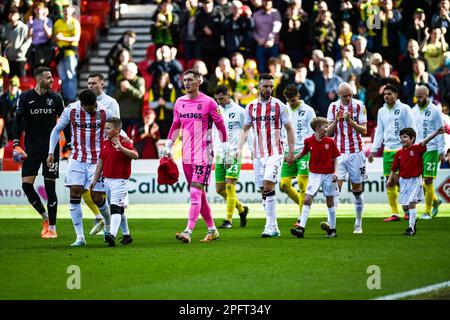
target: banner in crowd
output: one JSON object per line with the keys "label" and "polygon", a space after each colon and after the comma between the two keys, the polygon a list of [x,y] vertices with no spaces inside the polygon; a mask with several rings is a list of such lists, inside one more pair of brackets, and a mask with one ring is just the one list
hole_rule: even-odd
{"label": "banner in crowd", "polygon": [[[129,181],[129,192],[130,204],[158,204],[189,203],[189,193],[187,183],[182,172],[180,174],[180,179],[175,185],[157,185],[157,175],[155,172],[145,173],[133,173]],[[0,172],[0,205],[9,204],[28,204],[27,199],[21,187],[21,178],[19,172]],[[387,203],[387,198],[385,192],[385,179],[381,171],[368,172],[368,179],[364,182],[365,198],[366,203]],[[254,181],[254,175],[252,170],[243,170],[236,186],[236,191],[239,198],[243,203],[259,203],[261,200],[261,195],[258,191]],[[444,201],[450,202],[450,170],[439,170],[435,185],[436,190]],[[56,184],[58,199],[60,204],[69,204],[69,188],[64,187],[64,173],[61,171],[61,178],[57,180]],[[214,172],[212,172],[211,183],[207,190],[208,199],[212,203],[224,203],[223,198],[215,192],[215,185]],[[351,192],[350,184],[346,182],[343,187],[340,198],[340,203],[352,203],[354,198]],[[35,183],[35,188],[45,202],[47,198],[42,177],[38,176]],[[282,193],[278,186],[277,191],[277,198],[280,203],[290,203],[292,202],[285,193]],[[323,196],[320,192],[316,198],[316,202],[326,202]],[[294,179],[294,188],[297,184]]]}

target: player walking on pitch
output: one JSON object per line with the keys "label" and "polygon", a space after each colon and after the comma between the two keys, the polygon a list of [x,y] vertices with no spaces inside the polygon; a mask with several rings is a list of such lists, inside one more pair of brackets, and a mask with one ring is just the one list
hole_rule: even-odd
{"label": "player walking on pitch", "polygon": [[[398,89],[393,85],[387,84],[383,91],[384,103],[383,107],[379,109],[377,117],[377,126],[371,152],[368,158],[369,163],[373,162],[373,158],[384,142],[383,161],[383,171],[386,178],[390,175],[391,169],[395,154],[401,147],[401,143],[399,139],[400,130],[407,127],[415,128],[415,124],[411,108],[407,105],[401,102],[398,98]],[[398,196],[398,188],[395,179],[391,179],[391,184],[386,186],[388,201],[392,211],[392,216],[383,220],[386,222],[395,221],[399,221],[398,208],[397,202]],[[404,219],[408,219],[407,213]]]}
{"label": "player walking on pitch", "polygon": [[[338,90],[338,95],[340,99],[330,104],[328,111],[327,119],[329,122],[328,135],[334,134],[334,138],[341,155],[338,158],[338,169],[337,171],[339,192],[341,192],[343,182],[345,181],[347,174],[350,180],[355,200],[355,210],[356,216],[353,234],[362,234],[362,217],[364,205],[363,190],[363,181],[365,177],[365,159],[362,136],[367,132],[367,122],[366,109],[362,101],[358,100],[352,98],[352,91],[350,85],[345,82],[339,85]],[[335,201],[336,208],[339,201]]]}
{"label": "player walking on pitch", "polygon": [[257,187],[262,189],[262,201],[266,215],[266,222],[264,230],[261,235],[264,238],[271,238],[280,236],[276,215],[276,198],[275,187],[278,181],[284,153],[281,132],[282,126],[286,129],[289,148],[285,161],[292,166],[294,155],[295,138],[287,106],[280,100],[271,96],[274,88],[274,79],[272,75],[265,73],[260,75],[259,80],[259,97],[248,104],[245,110],[245,120],[243,129],[239,139],[237,150],[235,158],[239,160],[242,147],[246,140],[251,128],[253,128],[254,141],[254,145],[253,149],[255,158],[254,165],[255,178]]}
{"label": "player walking on pitch", "polygon": [[[112,117],[112,113],[102,105],[98,103],[95,94],[89,90],[85,90],[80,93],[79,100],[70,104],[64,111],[59,121],[52,131],[50,138],[50,145],[48,151],[47,166],[52,167],[54,160],[54,153],[55,147],[58,142],[60,131],[70,123],[72,131],[72,138],[74,151],[71,156],[66,174],[65,185],[70,188],[70,203],[69,207],[77,239],[71,246],[86,246],[83,227],[82,216],[81,199],[83,191],[89,188],[93,179],[100,153],[100,146],[104,139],[104,129],[106,120]],[[105,231],[109,233],[110,221],[110,212],[109,207],[106,202],[103,181],[100,181],[92,190],[92,199],[97,205],[105,221]]]}
{"label": "player walking on pitch", "polygon": [[[294,156],[302,152],[304,145],[304,138],[311,136],[314,132],[310,125],[311,122],[316,116],[314,109],[302,101],[295,85],[288,85],[283,92],[287,102],[288,109],[295,134],[295,145]],[[306,188],[308,181],[308,176],[309,172],[308,167],[310,156],[308,154],[303,157],[295,161],[293,165],[290,165],[284,160],[281,170],[281,183],[280,187],[293,201],[299,205],[299,217],[295,226],[299,224]],[[299,191],[297,191],[292,185],[292,179],[296,177],[297,179]],[[284,150],[286,156],[288,153],[288,146],[284,143]],[[285,132],[283,131],[283,136],[285,136]]]}
{"label": "player walking on pitch", "polygon": [[[55,154],[53,165],[47,168],[46,161],[51,130],[55,126],[58,116],[60,116],[64,109],[63,98],[51,90],[53,80],[50,68],[44,67],[39,67],[34,70],[34,75],[36,82],[35,88],[24,92],[20,95],[17,105],[13,129],[13,157],[16,162],[23,162],[22,171],[22,187],[26,195],[29,202],[43,218],[43,227],[41,233],[41,238],[57,238],[56,226],[57,208],[58,201],[55,186],[55,181],[58,177],[59,151],[59,146],[55,149]],[[33,185],[41,165],[45,188],[48,198],[46,211]],[[25,128],[25,152],[20,147],[20,135]]]}
{"label": "player walking on pitch", "polygon": [[209,242],[220,238],[214,222],[204,188],[209,184],[213,158],[212,131],[212,123],[216,125],[222,142],[227,142],[227,134],[223,119],[217,104],[212,98],[199,91],[199,87],[202,81],[201,76],[197,71],[191,69],[183,72],[183,85],[187,94],[177,99],[174,106],[174,118],[162,156],[170,157],[172,145],[178,137],[181,129],[182,141],[182,156],[183,170],[190,189],[190,204],[188,223],[186,229],[180,233],[176,233],[176,238],[182,242],[189,243],[199,215],[200,213],[206,223],[208,231],[202,242]]}
{"label": "player walking on pitch", "polygon": [[232,229],[232,220],[234,209],[237,208],[240,218],[240,226],[245,227],[247,223],[247,217],[249,210],[247,206],[243,206],[237,197],[236,192],[236,183],[239,177],[241,168],[241,159],[237,159],[231,164],[225,163],[230,160],[225,156],[236,153],[237,144],[241,130],[244,124],[245,113],[243,108],[234,102],[230,96],[229,89],[223,85],[216,87],[216,88],[214,93],[223,117],[227,133],[227,142],[222,145],[216,141],[218,135],[214,132],[214,143],[219,146],[216,158],[215,170],[216,192],[226,199],[226,219],[219,228],[228,229]]}
{"label": "player walking on pitch", "polygon": [[[444,135],[440,135],[428,143],[427,150],[423,156],[423,174],[425,198],[425,211],[420,218],[425,219],[430,219],[438,214],[438,208],[441,202],[435,194],[433,182],[436,177],[439,160],[444,161],[445,149]],[[442,116],[442,112],[429,99],[429,89],[425,86],[420,86],[415,90],[415,95],[417,99],[417,103],[412,110],[414,118],[416,122],[417,130],[417,140],[425,140],[430,133],[440,128],[444,123]]]}

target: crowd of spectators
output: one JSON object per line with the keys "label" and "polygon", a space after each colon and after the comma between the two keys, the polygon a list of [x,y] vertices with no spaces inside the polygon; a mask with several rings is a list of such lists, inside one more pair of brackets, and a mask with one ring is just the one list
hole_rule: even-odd
{"label": "crowd of spectators", "polygon": [[[368,114],[368,136],[373,134],[378,110],[384,103],[382,95],[383,88],[389,83],[398,86],[401,100],[412,107],[416,104],[415,87],[425,85],[429,88],[431,99],[441,107],[447,119],[450,102],[450,53],[448,45],[450,38],[450,1],[392,0],[337,0],[333,1],[293,0],[243,0],[239,1],[217,0],[156,0],[157,8],[149,23],[153,44],[148,48],[145,61],[136,61],[132,54],[137,35],[133,30],[127,30],[110,50],[105,60],[109,70],[106,91],[118,101],[125,130],[139,147],[140,154],[157,158],[156,141],[166,138],[172,119],[173,103],[183,93],[181,74],[185,69],[194,68],[203,75],[202,91],[212,97],[215,86],[226,85],[232,93],[234,100],[243,107],[257,96],[258,75],[263,72],[270,72],[275,78],[274,96],[284,101],[283,90],[288,84],[295,84],[303,100],[314,108],[318,116],[326,116],[329,104],[337,99],[337,88],[342,81],[350,82],[355,97],[365,102]],[[0,61],[0,91],[4,78],[24,75],[27,56],[31,69],[37,65],[57,63],[58,75],[62,82],[61,93],[66,102],[76,100],[76,45],[80,35],[80,24],[73,16],[73,8],[62,1],[34,2],[27,10],[21,7],[4,7],[3,15],[9,22],[1,26],[2,54]],[[0,99],[3,119],[8,123],[8,105],[13,104],[16,91],[10,80],[10,86]],[[60,54],[49,62],[48,47],[58,46]],[[56,9],[48,5],[62,4]],[[6,1],[13,3],[26,1]]]}

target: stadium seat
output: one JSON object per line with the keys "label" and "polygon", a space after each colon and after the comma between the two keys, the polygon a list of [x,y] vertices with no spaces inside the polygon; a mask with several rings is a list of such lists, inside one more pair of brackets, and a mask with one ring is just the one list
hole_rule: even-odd
{"label": "stadium seat", "polygon": [[109,2],[103,1],[89,1],[87,7],[87,11],[89,15],[98,15],[100,19],[101,24],[100,28],[102,29],[108,26],[109,26],[109,15],[111,10]]}
{"label": "stadium seat", "polygon": [[147,47],[146,52],[146,59],[152,61],[156,60],[156,46],[155,44],[151,44]]}
{"label": "stadium seat", "polygon": [[148,60],[144,60],[137,64],[138,68],[138,70],[141,76],[144,78],[146,87],[146,91],[150,88],[152,84],[153,76],[147,72],[147,69],[150,63]]}
{"label": "stadium seat", "polygon": [[83,31],[84,30],[90,33],[92,43],[98,42],[97,41],[101,24],[100,18],[96,15],[82,15],[80,18],[80,22],[83,27]]}
{"label": "stadium seat", "polygon": [[23,91],[30,90],[28,89],[33,89],[36,84],[35,79],[32,77],[21,77],[20,80],[20,89]]}

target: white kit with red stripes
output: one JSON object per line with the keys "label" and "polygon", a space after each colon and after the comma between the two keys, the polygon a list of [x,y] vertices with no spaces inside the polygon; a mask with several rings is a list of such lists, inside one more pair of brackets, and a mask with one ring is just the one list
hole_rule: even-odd
{"label": "white kit with red stripes", "polygon": [[[338,148],[341,153],[357,153],[363,150],[364,144],[361,135],[342,117],[340,121],[337,124],[334,138]],[[328,111],[327,120],[330,121],[334,121],[338,112],[343,111],[343,115],[348,112],[351,114],[351,118],[358,124],[367,123],[366,109],[362,101],[354,99],[352,99],[348,106],[344,106],[340,99],[330,104]]]}
{"label": "white kit with red stripes", "polygon": [[281,138],[281,130],[284,125],[290,122],[290,117],[287,107],[283,102],[276,98],[271,97],[269,100],[264,102],[259,99],[255,99],[248,104],[245,111],[245,125],[252,125],[254,137],[254,157],[259,158],[268,157],[274,155],[283,155],[283,142]]}

